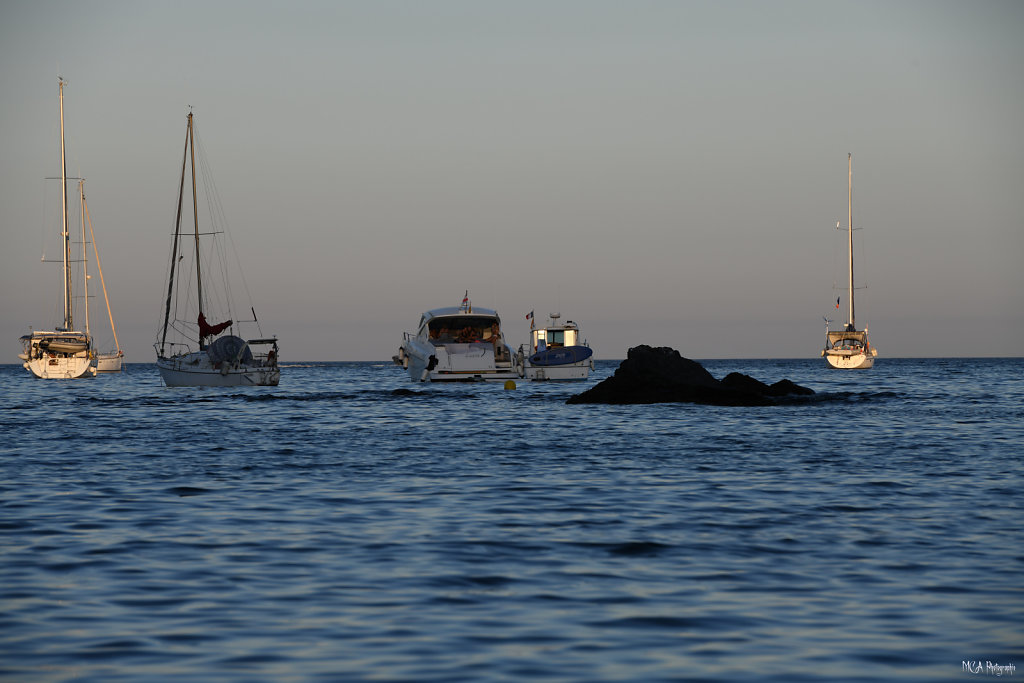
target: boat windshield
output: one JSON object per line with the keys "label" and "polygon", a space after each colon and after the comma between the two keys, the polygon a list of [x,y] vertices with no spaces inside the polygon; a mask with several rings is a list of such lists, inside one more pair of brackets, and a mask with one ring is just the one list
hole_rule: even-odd
{"label": "boat windshield", "polygon": [[430,341],[435,344],[485,342],[491,342],[496,332],[500,337],[500,332],[497,319],[489,316],[461,315],[463,316],[448,316],[432,319],[428,324],[428,333]]}

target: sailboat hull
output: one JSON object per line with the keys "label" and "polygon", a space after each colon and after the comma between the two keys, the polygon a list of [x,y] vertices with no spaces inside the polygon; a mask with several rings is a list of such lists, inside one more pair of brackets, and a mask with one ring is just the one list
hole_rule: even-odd
{"label": "sailboat hull", "polygon": [[18,356],[23,360],[23,367],[31,372],[35,377],[45,379],[73,379],[95,376],[95,370],[92,366],[91,340],[86,334],[79,332],[62,333],[58,332],[38,332],[22,337],[24,352]]}
{"label": "sailboat hull", "polygon": [[91,361],[86,357],[58,357],[56,358],[44,358],[27,361],[23,364],[35,377],[43,379],[66,379],[89,378],[95,376],[95,370],[91,365]]}
{"label": "sailboat hull", "polygon": [[280,379],[280,371],[277,364],[213,363],[205,352],[194,352],[166,358],[158,358],[157,367],[166,386],[171,387],[203,386],[218,387],[245,386],[278,386]]}
{"label": "sailboat hull", "polygon": [[874,356],[863,353],[849,354],[844,354],[825,352],[824,356],[830,367],[837,369],[869,369],[873,367],[874,361]]}
{"label": "sailboat hull", "polygon": [[104,373],[122,372],[122,367],[123,355],[119,353],[98,354],[96,361],[96,371]]}
{"label": "sailboat hull", "polygon": [[56,355],[52,357],[47,354],[40,358],[34,358],[23,363],[23,367],[30,371],[35,377],[43,379],[66,379],[89,378],[95,376],[95,371],[87,354],[68,356]]}

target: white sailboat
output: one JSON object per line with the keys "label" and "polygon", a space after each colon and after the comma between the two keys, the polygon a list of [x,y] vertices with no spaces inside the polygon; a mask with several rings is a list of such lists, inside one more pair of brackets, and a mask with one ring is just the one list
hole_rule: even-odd
{"label": "white sailboat", "polygon": [[87,377],[94,377],[96,372],[92,364],[93,356],[93,343],[87,327],[83,330],[76,330],[74,326],[74,301],[72,281],[70,236],[68,224],[67,182],[65,155],[63,97],[64,80],[60,77],[59,86],[61,140],[62,246],[63,278],[63,324],[52,331],[36,331],[21,337],[23,350],[19,357],[23,362],[23,366],[36,377],[47,379],[65,379]]}
{"label": "white sailboat", "polygon": [[825,346],[821,353],[831,367],[839,369],[870,369],[873,365],[878,351],[870,345],[867,326],[862,330],[858,330],[855,323],[853,231],[852,220],[852,154],[848,154],[849,193],[848,236],[848,321],[842,330],[833,331],[829,329],[829,322],[826,318],[826,339]]}
{"label": "white sailboat", "polygon": [[[189,111],[176,215],[162,324],[155,345],[159,372],[167,386],[276,386],[280,381],[277,337],[244,339],[241,335],[243,323],[260,327],[253,307],[251,320],[237,320],[228,290],[227,263],[222,242],[223,232],[214,224],[205,232],[200,231],[198,206],[199,196],[196,180],[196,153],[193,114]],[[191,236],[181,231],[186,179],[190,158],[194,228]],[[211,266],[215,261],[222,271],[219,278],[204,279],[204,269]],[[211,222],[215,220],[220,205],[214,198],[205,197],[211,207]],[[207,314],[223,321],[215,324],[207,323]],[[215,288],[218,283],[225,288],[218,293]]]}
{"label": "white sailboat", "polygon": [[[100,277],[106,307],[113,337],[114,349],[109,351],[95,353],[95,359],[96,371],[105,373],[118,372],[122,371],[123,352],[119,344],[102,268],[100,258],[84,190],[84,179],[79,179],[79,189],[81,201],[83,243],[87,242],[84,234],[86,222],[88,225],[89,237],[93,247],[93,252]],[[88,296],[86,296],[86,323],[88,328]],[[86,288],[88,281],[88,275],[86,281]]]}

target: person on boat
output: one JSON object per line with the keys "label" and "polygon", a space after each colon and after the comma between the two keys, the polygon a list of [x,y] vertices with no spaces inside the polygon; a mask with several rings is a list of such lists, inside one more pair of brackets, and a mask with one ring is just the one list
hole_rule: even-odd
{"label": "person on boat", "polygon": [[493,344],[495,357],[499,357],[501,354],[502,345],[500,329],[496,322],[491,325],[491,327],[485,330],[483,336],[483,341],[489,341]]}

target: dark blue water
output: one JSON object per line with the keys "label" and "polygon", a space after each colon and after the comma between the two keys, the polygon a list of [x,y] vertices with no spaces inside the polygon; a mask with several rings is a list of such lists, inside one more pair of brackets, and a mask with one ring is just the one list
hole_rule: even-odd
{"label": "dark blue water", "polygon": [[770,383],[786,377],[820,392],[814,400],[769,409],[696,406],[567,406],[564,399],[612,372],[618,363],[599,362],[595,378],[583,385],[420,385],[388,363],[286,365],[280,387],[242,390],[166,389],[152,365],[131,365],[120,375],[68,382],[34,380],[17,365],[0,366],[0,678],[21,681],[780,681],[969,680],[965,660],[1024,667],[1024,359],[880,360],[872,371],[836,372],[812,361],[706,361],[716,378],[736,369]]}

